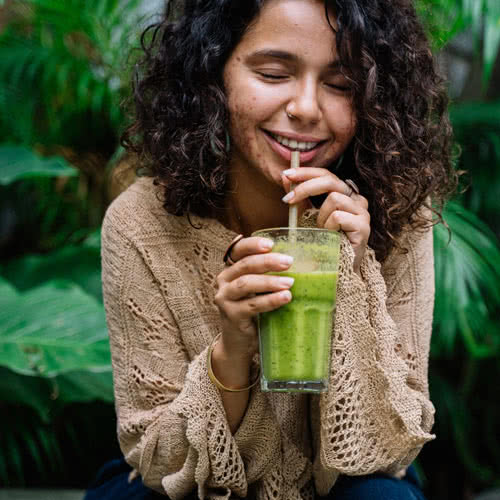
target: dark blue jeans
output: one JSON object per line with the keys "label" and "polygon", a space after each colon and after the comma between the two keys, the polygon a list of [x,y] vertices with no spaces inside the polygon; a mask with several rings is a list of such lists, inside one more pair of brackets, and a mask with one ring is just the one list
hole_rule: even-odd
{"label": "dark blue jeans", "polygon": [[[373,474],[365,476],[341,476],[327,497],[320,498],[331,500],[425,500],[414,468],[410,467],[405,478],[401,480],[395,479],[382,474]],[[96,479],[87,492],[83,500],[168,500],[166,496],[158,493],[144,486],[140,477],[128,484],[128,476],[131,470],[122,458],[109,462],[102,467]],[[198,496],[194,493],[185,500],[196,500]]]}

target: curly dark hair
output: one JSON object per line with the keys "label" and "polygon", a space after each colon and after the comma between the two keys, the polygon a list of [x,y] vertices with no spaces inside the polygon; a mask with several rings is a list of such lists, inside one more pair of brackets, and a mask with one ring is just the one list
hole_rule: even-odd
{"label": "curly dark hair", "polygon": [[[448,101],[443,80],[437,73],[427,39],[410,0],[324,0],[325,14],[336,36],[337,50],[345,76],[352,82],[352,97],[357,118],[356,134],[345,153],[338,175],[355,181],[369,202],[372,228],[369,243],[380,261],[385,259],[403,228],[409,224],[415,231],[433,223],[420,207],[429,207],[439,220],[443,203],[456,187],[457,175],[452,165],[452,133],[447,114]],[[181,2],[168,2],[165,15],[161,21],[148,27],[140,39],[144,54],[136,68],[134,83],[135,120],[123,135],[122,142],[127,149],[139,155],[157,181],[165,187],[164,207],[170,213],[180,215],[193,213],[202,216],[212,215],[224,204],[229,156],[225,146],[229,119],[223,82],[223,69],[231,53],[257,15],[265,0],[185,0]],[[334,12],[337,30],[332,25],[328,12]]]}

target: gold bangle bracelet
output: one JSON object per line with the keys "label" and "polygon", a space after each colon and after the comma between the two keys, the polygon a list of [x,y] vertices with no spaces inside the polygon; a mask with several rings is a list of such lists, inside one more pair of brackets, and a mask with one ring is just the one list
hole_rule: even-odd
{"label": "gold bangle bracelet", "polygon": [[224,391],[229,392],[241,392],[248,391],[258,383],[260,378],[260,368],[255,380],[247,387],[242,388],[238,389],[229,388],[225,386],[218,380],[213,372],[211,358],[214,347],[217,342],[222,334],[218,334],[213,340],[208,350],[207,357],[207,367],[208,375],[213,384],[218,388]]}

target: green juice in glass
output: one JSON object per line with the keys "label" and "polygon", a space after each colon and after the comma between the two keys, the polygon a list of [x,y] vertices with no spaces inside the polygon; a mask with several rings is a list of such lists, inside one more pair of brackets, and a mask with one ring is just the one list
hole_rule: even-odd
{"label": "green juice in glass", "polygon": [[276,310],[259,314],[259,331],[261,366],[262,371],[261,386],[263,391],[296,392],[322,392],[327,390],[330,370],[330,347],[335,305],[339,248],[339,234],[332,231],[300,228],[294,230],[295,234],[291,236],[291,229],[284,228],[275,230],[263,230],[253,235],[268,237],[276,241],[272,251],[294,256],[294,262],[289,271],[271,274],[293,277],[295,281],[291,289],[292,301]]}

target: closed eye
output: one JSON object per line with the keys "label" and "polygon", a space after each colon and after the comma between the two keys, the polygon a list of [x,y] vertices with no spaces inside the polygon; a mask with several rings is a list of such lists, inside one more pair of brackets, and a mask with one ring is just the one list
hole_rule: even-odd
{"label": "closed eye", "polygon": [[271,74],[259,72],[258,74],[264,78],[266,79],[273,80],[282,80],[287,78],[287,76],[285,75],[281,75]]}
{"label": "closed eye", "polygon": [[351,89],[351,87],[347,86],[332,84],[327,84],[329,83],[325,84],[330,88],[344,92],[350,91]]}

